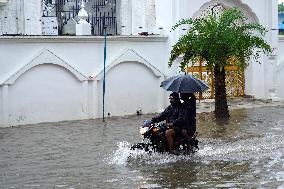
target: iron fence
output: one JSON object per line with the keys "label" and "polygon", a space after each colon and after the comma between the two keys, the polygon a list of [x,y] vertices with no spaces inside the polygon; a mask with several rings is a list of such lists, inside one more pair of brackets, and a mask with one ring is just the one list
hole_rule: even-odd
{"label": "iron fence", "polygon": [[[84,0],[85,5],[85,9],[88,13],[87,21],[91,24],[92,32],[91,30],[92,35],[104,35],[104,27],[106,27],[108,35],[117,35],[117,21],[116,0]],[[43,17],[56,17],[58,25],[58,35],[67,35],[64,33],[63,26],[67,24],[69,20],[73,20],[74,22],[78,22],[77,16],[81,6],[81,0],[43,0]]]}

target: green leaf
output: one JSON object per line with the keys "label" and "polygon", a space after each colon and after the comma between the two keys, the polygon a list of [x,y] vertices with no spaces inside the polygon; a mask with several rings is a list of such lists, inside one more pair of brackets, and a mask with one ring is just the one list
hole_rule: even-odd
{"label": "green leaf", "polygon": [[265,54],[271,53],[271,48],[267,42],[263,38],[267,30],[261,25],[257,23],[249,23],[243,13],[238,8],[227,8],[220,16],[212,15],[211,11],[208,12],[208,16],[203,17],[199,17],[195,19],[182,19],[173,26],[172,31],[183,25],[190,25],[185,35],[181,36],[177,42],[173,46],[169,60],[168,65],[172,66],[173,61],[182,55],[183,59],[180,63],[180,68],[185,69],[189,62],[193,62],[198,58],[203,58],[206,62],[206,66],[212,67],[220,65],[221,67],[228,65],[230,57],[234,57],[237,59],[236,63],[240,68],[245,69],[248,65],[248,61],[252,58],[258,62],[260,55],[255,49]]}

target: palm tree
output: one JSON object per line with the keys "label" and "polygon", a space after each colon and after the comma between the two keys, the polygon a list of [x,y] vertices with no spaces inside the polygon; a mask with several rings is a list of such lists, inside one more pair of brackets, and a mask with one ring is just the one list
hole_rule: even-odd
{"label": "palm tree", "polygon": [[278,13],[281,13],[279,14],[284,13],[284,4],[282,3],[280,4],[278,4]]}
{"label": "palm tree", "polygon": [[171,66],[174,60],[180,56],[183,56],[183,60],[179,63],[181,68],[183,71],[190,62],[196,62],[199,58],[205,61],[207,67],[213,70],[215,91],[215,116],[217,119],[224,118],[229,118],[229,114],[227,102],[225,79],[226,74],[225,70],[225,66],[229,65],[230,60],[235,59],[235,65],[244,70],[248,65],[248,60],[252,58],[259,63],[258,59],[259,59],[261,51],[265,54],[271,53],[271,48],[263,38],[262,38],[267,31],[264,27],[256,23],[249,23],[243,13],[238,8],[229,8],[218,14],[213,12],[210,12],[205,16],[194,19],[183,19],[173,26],[173,30],[182,25],[189,25],[190,27],[185,35],[181,36],[177,42],[173,47],[168,65]]}

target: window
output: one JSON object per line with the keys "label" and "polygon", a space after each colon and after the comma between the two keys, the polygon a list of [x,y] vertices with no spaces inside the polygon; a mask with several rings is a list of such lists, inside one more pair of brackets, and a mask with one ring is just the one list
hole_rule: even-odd
{"label": "window", "polygon": [[[75,35],[75,26],[79,20],[77,16],[82,4],[82,0],[43,0],[42,12],[43,22],[43,35]],[[92,35],[104,35],[104,27],[106,27],[108,35],[117,35],[117,5],[116,0],[83,0],[86,10],[88,14],[87,22],[91,23]]]}

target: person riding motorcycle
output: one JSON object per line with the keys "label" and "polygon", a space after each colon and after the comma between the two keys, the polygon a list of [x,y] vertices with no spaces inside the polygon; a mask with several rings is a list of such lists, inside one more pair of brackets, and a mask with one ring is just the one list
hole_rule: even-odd
{"label": "person riding motorcycle", "polygon": [[194,94],[192,93],[181,93],[180,96],[181,100],[183,100],[183,102],[182,104],[186,111],[185,124],[182,126],[184,126],[182,129],[182,134],[186,141],[188,145],[186,146],[191,146],[190,143],[191,138],[193,137],[196,131],[196,98]]}
{"label": "person riding motorcycle", "polygon": [[152,124],[153,123],[157,123],[165,120],[166,121],[166,125],[168,128],[166,131],[165,135],[169,146],[169,152],[175,154],[177,153],[174,148],[174,146],[173,141],[175,136],[180,135],[181,135],[181,129],[185,123],[185,110],[183,106],[181,104],[178,93],[173,92],[174,93],[169,94],[170,104],[163,112],[156,116],[151,119]]}

